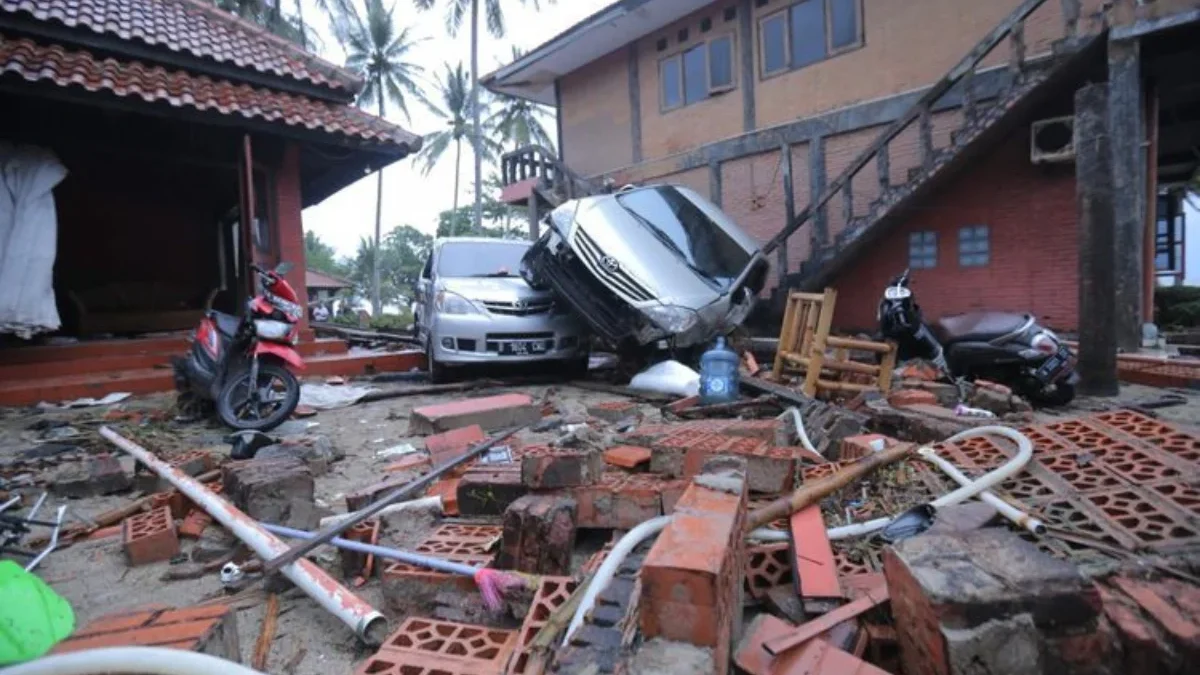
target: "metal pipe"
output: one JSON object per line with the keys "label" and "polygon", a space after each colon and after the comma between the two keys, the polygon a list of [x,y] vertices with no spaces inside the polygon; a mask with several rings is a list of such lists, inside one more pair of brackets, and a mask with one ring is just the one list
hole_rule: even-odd
{"label": "metal pipe", "polygon": [[[139,445],[126,439],[107,427],[101,427],[100,434],[168,481],[249,547],[265,561],[282,555],[289,547],[240,510],[210,491],[192,477],[165,463]],[[351,628],[360,639],[371,646],[381,644],[388,632],[388,623],[385,616],[340,584],[315,564],[305,559],[281,567],[279,571],[329,612]]]}
{"label": "metal pipe", "polygon": [[66,505],[61,505],[58,510],[56,520],[53,526],[51,538],[48,544],[25,568],[26,573],[33,570],[44,558],[56,548],[62,523],[66,510]]}
{"label": "metal pipe", "polygon": [[[462,563],[432,557],[406,551],[335,537],[327,543],[343,549],[376,555],[381,558],[394,560],[443,572],[473,577],[481,568]],[[316,537],[317,533],[266,523],[259,523],[263,528],[272,533],[282,536],[308,540]]]}

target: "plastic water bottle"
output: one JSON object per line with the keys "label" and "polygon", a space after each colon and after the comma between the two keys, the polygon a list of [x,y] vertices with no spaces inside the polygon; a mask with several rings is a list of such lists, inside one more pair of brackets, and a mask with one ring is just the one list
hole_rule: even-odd
{"label": "plastic water bottle", "polygon": [[716,345],[702,355],[700,361],[700,391],[701,403],[705,405],[735,402],[739,396],[739,356],[725,344],[725,337],[717,337]]}

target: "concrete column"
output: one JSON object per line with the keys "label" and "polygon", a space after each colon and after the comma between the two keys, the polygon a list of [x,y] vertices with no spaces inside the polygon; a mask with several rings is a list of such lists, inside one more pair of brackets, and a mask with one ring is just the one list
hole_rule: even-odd
{"label": "concrete column", "polygon": [[723,188],[721,168],[720,162],[713,160],[709,164],[709,198],[718,206],[723,206]]}
{"label": "concrete column", "polygon": [[1107,116],[1111,158],[1113,209],[1116,251],[1116,309],[1117,343],[1120,348],[1132,352],[1140,348],[1143,317],[1144,251],[1147,194],[1144,98],[1141,73],[1140,45],[1137,40],[1108,42],[1109,82]]}
{"label": "concrete column", "polygon": [[635,40],[628,46],[628,91],[630,110],[630,125],[632,148],[632,160],[635,164],[643,161],[641,113],[641,99],[638,44]]}
{"label": "concrete column", "polygon": [[[814,135],[809,142],[809,168],[810,190],[809,205],[816,204],[817,200],[826,187],[826,169],[824,136]],[[828,241],[827,209],[823,207],[812,214],[811,249],[814,256]]]}
{"label": "concrete column", "polygon": [[755,91],[756,79],[756,42],[754,38],[753,3],[749,0],[741,0],[738,6],[739,32],[738,41],[740,61],[740,87],[742,92],[743,112],[743,129],[746,133],[756,130],[756,95]]}
{"label": "concrete column", "polygon": [[1108,86],[1098,82],[1076,91],[1075,102],[1076,172],[1080,230],[1079,235],[1080,259],[1079,278],[1079,353],[1078,370],[1081,377],[1079,393],[1100,396],[1112,396],[1118,394],[1117,365],[1117,284],[1115,264],[1117,256],[1114,227],[1112,154],[1106,119],[1109,108]]}

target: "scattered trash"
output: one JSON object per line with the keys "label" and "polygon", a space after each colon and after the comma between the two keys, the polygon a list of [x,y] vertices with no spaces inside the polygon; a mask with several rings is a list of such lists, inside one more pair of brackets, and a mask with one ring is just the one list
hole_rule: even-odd
{"label": "scattered trash", "polygon": [[309,383],[301,384],[300,405],[317,410],[330,410],[352,406],[377,389],[371,387],[343,384],[335,385],[331,384]]}
{"label": "scattered trash", "polygon": [[954,409],[955,415],[987,418],[995,418],[996,414],[988,410],[968,406],[963,404],[959,404]]}
{"label": "scattered trash", "polygon": [[406,443],[383,449],[376,452],[376,457],[391,457],[411,454],[419,451],[411,444]]}
{"label": "scattered trash", "polygon": [[667,360],[650,366],[633,377],[629,386],[634,389],[678,396],[693,396],[699,394],[700,388],[700,374],[680,362],[673,360]]}
{"label": "scattered trash", "polygon": [[232,562],[223,565],[220,572],[220,580],[223,585],[228,586],[241,582],[244,577],[244,573],[240,566]]}
{"label": "scattered trash", "polygon": [[43,410],[54,410],[80,408],[110,405],[116,404],[129,398],[132,394],[125,392],[115,392],[98,399],[87,397],[66,401],[56,404],[45,402],[38,403],[36,407]]}
{"label": "scattered trash", "polygon": [[479,462],[482,464],[505,464],[514,462],[511,448],[506,445],[491,447],[485,454],[480,457]]}

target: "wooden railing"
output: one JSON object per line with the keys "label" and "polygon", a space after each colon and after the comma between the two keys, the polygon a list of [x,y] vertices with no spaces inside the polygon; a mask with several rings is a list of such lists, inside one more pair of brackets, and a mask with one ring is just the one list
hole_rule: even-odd
{"label": "wooden railing", "polygon": [[[778,272],[782,283],[787,274],[787,241],[801,227],[812,222],[836,199],[840,198],[845,228],[854,227],[855,219],[852,183],[872,162],[876,166],[880,200],[885,206],[889,191],[892,187],[889,144],[904,132],[915,126],[918,140],[918,165],[909,172],[931,171],[938,157],[933,144],[933,113],[935,105],[954,87],[959,86],[962,92],[962,110],[964,119],[969,121],[977,112],[975,77],[980,64],[994,51],[1007,41],[1009,46],[1008,69],[1012,78],[1019,81],[1027,67],[1025,35],[1025,21],[1049,0],[1026,0],[990,32],[957,64],[902,115],[885,129],[874,142],[862,152],[808,205],[797,213],[793,203],[787,203],[788,223],[763,247],[766,254],[778,248]],[[1071,42],[1078,38],[1082,0],[1061,0],[1065,40]],[[814,238],[811,256],[819,259],[821,252],[832,244],[826,237]],[[873,207],[870,217],[877,216]]]}
{"label": "wooden railing", "polygon": [[564,201],[593,194],[599,191],[588,181],[580,177],[565,166],[552,151],[541,146],[529,145],[502,155],[501,160],[501,178],[503,185],[510,185],[534,178],[538,179],[540,187],[551,191]]}

